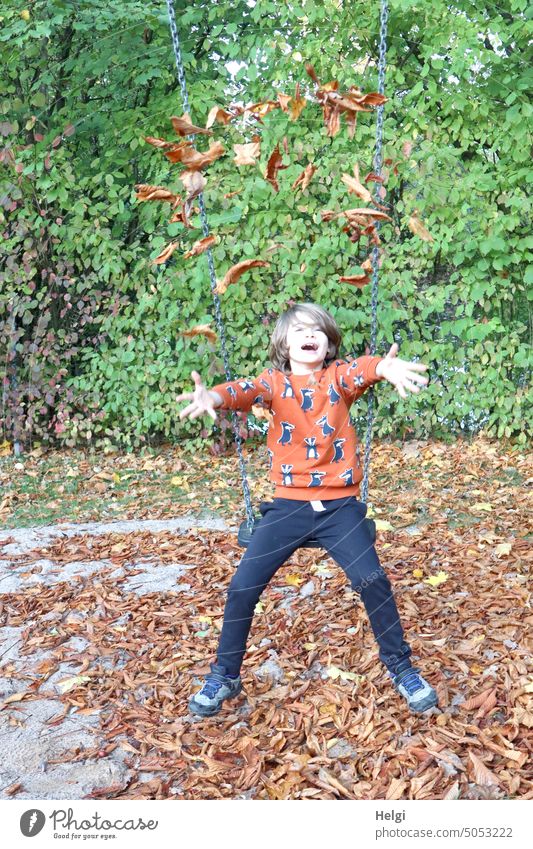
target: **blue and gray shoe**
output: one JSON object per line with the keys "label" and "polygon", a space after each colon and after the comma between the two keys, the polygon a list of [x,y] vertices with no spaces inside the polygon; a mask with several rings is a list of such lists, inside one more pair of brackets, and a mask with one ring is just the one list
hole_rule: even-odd
{"label": "blue and gray shoe", "polygon": [[395,674],[389,672],[390,677],[392,678],[395,686],[399,693],[405,698],[410,709],[414,712],[421,713],[439,705],[436,691],[430,685],[419,673],[417,669],[410,667],[400,671]]}
{"label": "blue and gray shoe", "polygon": [[211,672],[207,674],[202,688],[192,696],[189,702],[189,710],[194,714],[201,716],[211,716],[219,712],[224,700],[233,698],[241,692],[242,685],[240,676],[233,678],[228,677],[223,666],[214,663],[210,665]]}

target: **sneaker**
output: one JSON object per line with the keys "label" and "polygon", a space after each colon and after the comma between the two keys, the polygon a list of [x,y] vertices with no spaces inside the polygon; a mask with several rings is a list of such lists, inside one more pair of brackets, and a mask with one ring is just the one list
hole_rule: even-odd
{"label": "sneaker", "polygon": [[433,707],[438,706],[438,700],[436,691],[430,685],[419,673],[417,669],[410,667],[395,674],[389,672],[390,676],[393,680],[395,687],[406,700],[409,707],[413,712],[421,713]]}
{"label": "sneaker", "polygon": [[211,666],[211,673],[208,673],[201,689],[193,695],[189,701],[189,710],[194,714],[201,716],[211,716],[219,712],[224,700],[233,698],[239,694],[242,689],[241,677],[231,678],[224,674],[225,670],[223,666],[213,663]]}

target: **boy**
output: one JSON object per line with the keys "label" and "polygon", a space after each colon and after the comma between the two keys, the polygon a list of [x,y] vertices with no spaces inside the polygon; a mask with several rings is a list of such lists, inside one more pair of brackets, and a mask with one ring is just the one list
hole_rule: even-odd
{"label": "boy", "polygon": [[273,368],[266,368],[257,378],[220,383],[208,390],[194,370],[195,391],[177,396],[192,402],[179,414],[193,419],[207,412],[216,421],[215,408],[250,410],[253,404],[267,407],[273,416],[267,436],[271,480],[275,485],[274,501],[260,504],[262,517],[229,586],[217,656],[200,691],[194,694],[188,705],[193,713],[208,717],[218,712],[224,700],[234,698],[242,689],[239,673],[256,603],[276,571],[306,539],[315,537],[349,577],[352,588],[361,594],[379,649],[379,656],[411,710],[420,713],[438,704],[435,691],[410,664],[411,649],[405,641],[389,579],[382,568],[364,521],[368,507],[359,500],[359,484],[363,476],[357,436],[349,418],[349,408],[368,388],[383,379],[389,381],[403,398],[429,381],[419,373],[428,370],[424,364],[397,359],[398,344],[394,343],[386,357],[361,356],[354,360],[337,359],[342,336],[332,316],[317,304],[296,304],[278,318],[268,350]]}

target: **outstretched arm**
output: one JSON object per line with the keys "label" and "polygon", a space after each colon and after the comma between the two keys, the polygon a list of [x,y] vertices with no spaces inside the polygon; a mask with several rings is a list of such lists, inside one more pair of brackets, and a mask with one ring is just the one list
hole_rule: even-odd
{"label": "outstretched arm", "polygon": [[208,413],[216,422],[217,416],[214,408],[222,406],[223,400],[219,393],[213,390],[208,390],[202,382],[200,376],[197,371],[192,371],[192,375],[195,385],[194,393],[182,393],[176,397],[176,401],[187,400],[192,402],[180,412],[180,420],[187,416],[192,420],[203,414]]}
{"label": "outstretched arm", "polygon": [[378,364],[376,368],[376,375],[386,380],[395,387],[402,398],[407,398],[406,390],[416,393],[420,392],[420,388],[417,384],[428,385],[428,378],[418,373],[428,371],[428,366],[422,363],[415,362],[411,362],[397,358],[399,346],[395,342],[391,347],[387,355]]}

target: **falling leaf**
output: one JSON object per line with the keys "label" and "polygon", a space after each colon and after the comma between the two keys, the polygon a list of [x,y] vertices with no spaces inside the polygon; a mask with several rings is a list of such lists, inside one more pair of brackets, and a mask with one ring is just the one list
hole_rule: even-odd
{"label": "falling leaf", "polygon": [[349,192],[354,193],[364,201],[368,203],[372,203],[373,199],[369,190],[361,184],[360,180],[358,163],[356,162],[354,166],[354,170],[355,178],[348,174],[342,174],[342,180],[347,187]]}
{"label": "falling leaf", "polygon": [[259,102],[246,107],[245,111],[250,113],[259,120],[273,110],[279,108],[280,104],[272,100],[268,100],[263,102]]}
{"label": "falling leaf", "polygon": [[226,273],[223,279],[218,281],[214,291],[215,291],[219,294],[224,294],[228,287],[230,285],[236,282],[240,277],[244,273],[255,267],[269,267],[270,263],[259,260],[244,260],[231,267]]}
{"label": "falling leaf", "polygon": [[438,571],[437,575],[431,576],[427,579],[424,580],[424,582],[432,586],[437,586],[443,583],[448,579],[449,575],[444,571]]}
{"label": "falling leaf", "polygon": [[187,191],[186,202],[190,201],[202,193],[207,183],[205,177],[198,171],[184,171],[179,178],[183,184]]}
{"label": "falling leaf", "polygon": [[415,210],[412,216],[410,216],[408,223],[409,228],[413,234],[419,236],[422,240],[430,242],[434,242],[433,236],[429,232],[423,223],[418,216],[418,212],[419,211]]}
{"label": "falling leaf", "polygon": [[176,133],[181,136],[201,134],[208,135],[213,135],[210,130],[198,127],[191,123],[191,119],[189,114],[185,113],[180,117],[172,116],[170,119],[173,127]]}
{"label": "falling leaf", "polygon": [[319,80],[317,76],[313,66],[309,63],[305,64],[305,69],[308,74],[315,83],[315,84],[320,85]]}
{"label": "falling leaf", "polygon": [[252,405],[251,411],[254,416],[259,419],[265,420],[269,422],[273,420],[272,413],[267,409],[259,405]]}
{"label": "falling leaf", "polygon": [[172,242],[166,246],[156,259],[153,260],[154,264],[162,264],[166,262],[172,255],[178,246],[179,242]]}
{"label": "falling leaf", "polygon": [[240,194],[242,191],[242,189],[240,189],[224,194],[223,198],[228,199],[235,196]]}
{"label": "falling leaf", "polygon": [[317,169],[312,163],[309,163],[294,182],[291,187],[293,189],[301,188],[302,192],[305,191]]}
{"label": "falling leaf", "polygon": [[363,275],[359,275],[343,276],[339,277],[339,282],[345,282],[358,287],[362,288],[366,285],[371,282],[371,278],[368,275],[364,274]]}
{"label": "falling leaf", "polygon": [[288,166],[282,164],[282,156],[277,145],[268,160],[265,178],[273,187],[277,193],[279,190],[279,185],[277,181],[277,175],[278,171],[287,168]]}
{"label": "falling leaf", "polygon": [[217,243],[218,239],[215,235],[210,235],[199,240],[194,243],[191,249],[183,255],[185,260],[191,257],[200,255]]}
{"label": "falling leaf", "polygon": [[179,197],[164,187],[145,184],[138,184],[134,187],[137,191],[136,198],[140,201],[148,201],[159,200],[174,203]]}
{"label": "falling leaf", "polygon": [[196,325],[190,329],[182,332],[181,336],[182,335],[187,338],[193,338],[199,335],[205,336],[208,340],[214,344],[218,343],[218,338],[214,330],[210,326],[209,324],[199,324],[201,325]]}
{"label": "falling leaf", "polygon": [[82,675],[78,675],[63,680],[57,683],[58,687],[62,693],[65,693],[77,686],[85,683],[90,680],[90,676]]}
{"label": "falling leaf", "polygon": [[234,158],[235,165],[255,165],[260,154],[260,142],[250,142],[252,143],[240,144],[234,144],[233,147],[236,155]]}
{"label": "falling leaf", "polygon": [[[193,148],[189,148],[184,150],[180,160],[189,170],[194,171],[200,170],[214,162],[224,154],[225,150],[221,142],[217,141],[211,144],[208,151],[203,153],[197,151]],[[164,154],[172,161],[172,151]]]}
{"label": "falling leaf", "polygon": [[216,122],[226,125],[232,120],[233,116],[231,113],[216,105],[210,110],[206,123],[206,129],[208,129]]}

